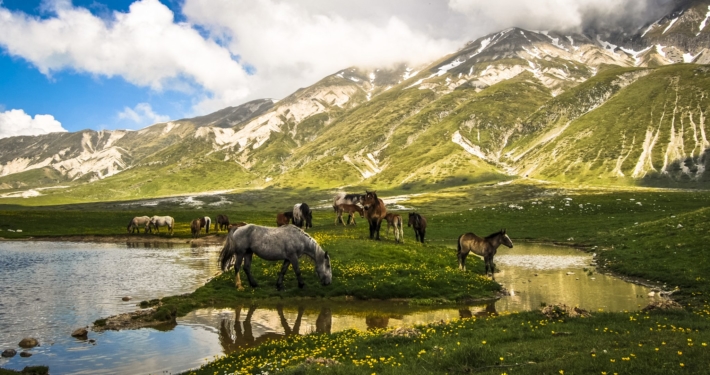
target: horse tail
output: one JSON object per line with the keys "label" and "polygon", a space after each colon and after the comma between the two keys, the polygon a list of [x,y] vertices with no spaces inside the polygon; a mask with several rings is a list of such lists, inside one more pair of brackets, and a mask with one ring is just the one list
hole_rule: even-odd
{"label": "horse tail", "polygon": [[460,235],[457,241],[457,252],[459,255],[462,251],[462,247],[461,242],[462,237],[466,234],[461,234],[463,235]]}
{"label": "horse tail", "polygon": [[234,237],[234,232],[228,233],[226,241],[224,246],[220,253],[219,258],[219,264],[222,271],[226,272],[231,264],[232,260],[236,254],[236,242],[233,237]]}

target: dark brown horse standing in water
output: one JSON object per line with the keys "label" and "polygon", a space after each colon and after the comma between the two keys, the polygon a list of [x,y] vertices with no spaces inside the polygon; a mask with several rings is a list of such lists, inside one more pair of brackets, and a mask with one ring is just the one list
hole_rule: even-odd
{"label": "dark brown horse standing in water", "polygon": [[370,239],[380,240],[379,232],[383,220],[387,213],[387,211],[384,202],[378,198],[375,191],[371,192],[367,191],[363,201],[362,201],[365,213],[365,217],[369,224],[370,234]]}
{"label": "dark brown horse standing in water", "polygon": [[425,217],[415,212],[409,214],[408,221],[408,227],[413,227],[415,234],[416,240],[424,244],[424,239],[427,225],[427,221]]}
{"label": "dark brown horse standing in water", "polygon": [[497,248],[502,244],[510,248],[514,248],[511,239],[507,236],[505,228],[500,231],[492,234],[484,238],[479,237],[473,233],[467,233],[460,236],[458,240],[458,255],[459,269],[465,271],[465,261],[470,251],[484,258],[486,274],[487,275],[490,268],[492,278],[494,281],[494,266],[493,259],[497,251]]}

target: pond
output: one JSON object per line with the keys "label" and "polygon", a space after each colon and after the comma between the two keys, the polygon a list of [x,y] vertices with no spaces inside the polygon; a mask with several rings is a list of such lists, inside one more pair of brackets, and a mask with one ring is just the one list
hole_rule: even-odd
{"label": "pond", "polygon": [[[197,367],[214,356],[257,345],[267,340],[316,332],[330,333],[352,328],[361,329],[408,326],[452,319],[539,308],[542,303],[564,303],[592,310],[618,311],[638,309],[648,303],[648,289],[608,276],[589,272],[593,256],[569,248],[531,244],[518,244],[512,249],[500,248],[496,260],[500,271],[495,277],[512,295],[482,306],[424,307],[391,302],[324,302],[270,307],[244,305],[221,309],[200,309],[178,319],[178,325],[163,331],[148,328],[122,332],[88,333],[95,343],[74,339],[69,335],[73,329],[90,324],[98,318],[135,310],[137,301],[190,292],[216,274],[219,247],[181,247],[177,245],[57,243],[45,242],[0,242],[0,283],[4,288],[0,300],[0,349],[15,348],[20,339],[29,336],[38,338],[42,346],[32,349],[33,357],[0,359],[0,366],[18,370],[28,365],[49,365],[52,374],[142,373],[177,372]],[[123,296],[133,296],[133,301],[121,301]]]}

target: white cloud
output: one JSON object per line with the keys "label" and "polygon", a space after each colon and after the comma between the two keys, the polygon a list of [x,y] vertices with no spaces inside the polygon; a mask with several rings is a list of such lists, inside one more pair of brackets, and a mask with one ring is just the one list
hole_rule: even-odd
{"label": "white cloud", "polygon": [[312,84],[325,76],[350,66],[379,67],[401,62],[426,63],[454,51],[461,46],[461,42],[431,37],[414,29],[397,16],[380,17],[376,20],[361,18],[349,19],[335,12],[324,13],[295,2],[281,2],[272,0],[242,1],[220,0],[185,0],[183,11],[189,21],[202,26],[211,32],[214,37],[227,40],[227,46],[233,54],[238,54],[244,63],[254,66],[256,70],[253,87],[255,96],[282,97],[298,88]]}
{"label": "white cloud", "polygon": [[487,29],[491,31],[511,27],[518,27],[535,30],[572,30],[579,31],[587,25],[601,25],[626,26],[634,23],[638,27],[652,15],[663,10],[670,0],[501,0],[493,1],[471,0],[449,0],[449,7],[453,10],[466,15],[470,20],[478,23],[478,27]]}
{"label": "white cloud", "polygon": [[4,112],[0,112],[0,138],[27,135],[39,135],[54,132],[67,132],[58,121],[51,115],[35,115],[34,118],[20,109],[13,109]]}
{"label": "white cloud", "polygon": [[126,13],[114,12],[112,20],[105,20],[90,13],[87,9],[73,6],[68,1],[57,1],[50,4],[55,16],[48,18],[33,17],[23,13],[10,11],[0,6],[0,43],[11,55],[20,56],[34,64],[41,72],[48,75],[55,71],[67,69],[108,77],[119,76],[138,86],[147,86],[158,91],[167,88],[184,87],[186,81],[198,85],[209,93],[202,100],[220,101],[232,103],[244,99],[248,92],[246,87],[248,76],[227,50],[212,40],[203,38],[190,24],[174,22],[172,11],[157,0],[142,0],[134,2]]}
{"label": "white cloud", "polygon": [[169,116],[155,113],[149,103],[139,103],[134,108],[124,107],[123,111],[119,112],[118,115],[119,119],[126,119],[143,126],[158,123],[166,122],[170,120]]}

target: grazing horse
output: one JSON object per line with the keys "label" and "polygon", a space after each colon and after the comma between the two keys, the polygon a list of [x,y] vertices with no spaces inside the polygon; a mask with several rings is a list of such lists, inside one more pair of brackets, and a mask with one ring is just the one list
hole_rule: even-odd
{"label": "grazing horse", "polygon": [[334,211],[336,214],[336,219],[335,223],[336,225],[340,222],[342,222],[341,213],[339,213],[338,208],[339,205],[349,204],[350,205],[355,205],[362,202],[364,195],[358,194],[348,194],[343,192],[339,192],[334,196],[333,205]]}
{"label": "grazing horse", "polygon": [[510,248],[514,248],[511,239],[507,236],[505,228],[500,231],[492,234],[484,238],[479,237],[473,233],[466,233],[460,236],[458,240],[458,255],[459,269],[465,271],[465,262],[467,255],[471,252],[484,258],[486,274],[487,275],[490,268],[492,280],[495,280],[494,273],[494,266],[493,259],[497,251],[497,248],[502,244]]}
{"label": "grazing horse", "polygon": [[293,208],[293,224],[300,228],[303,228],[305,224],[305,229],[312,228],[312,212],[309,207],[306,203],[301,203],[299,204],[295,204]]}
{"label": "grazing horse", "polygon": [[150,218],[149,228],[155,228],[159,234],[159,226],[167,226],[169,231],[169,235],[173,235],[174,221],[173,217],[169,216],[154,216]]}
{"label": "grazing horse", "polygon": [[384,202],[378,198],[375,191],[371,192],[367,191],[363,200],[365,216],[369,224],[370,234],[370,239],[380,240],[379,233],[382,221],[386,215],[387,211]]}
{"label": "grazing horse", "polygon": [[227,229],[229,225],[229,221],[228,216],[223,214],[219,214],[216,218],[215,225],[215,231],[219,233],[219,230],[225,230]]}
{"label": "grazing horse", "polygon": [[347,225],[351,225],[350,224],[352,220],[352,224],[356,225],[354,213],[358,213],[362,218],[364,215],[364,209],[360,206],[349,204],[341,204],[337,206],[337,214],[335,224],[342,223],[346,225],[343,221],[342,218],[343,213],[348,213],[349,216]]}
{"label": "grazing horse", "polygon": [[389,213],[384,217],[388,224],[386,234],[389,236],[390,228],[393,227],[394,234],[396,242],[399,243],[401,239],[403,243],[403,220],[401,216],[397,214]]}
{"label": "grazing horse", "polygon": [[290,212],[285,212],[283,213],[278,213],[276,219],[277,227],[282,227],[280,226],[288,225],[292,218],[293,218],[293,214]]}
{"label": "grazing horse", "polygon": [[409,214],[408,221],[408,227],[413,227],[415,234],[416,240],[424,243],[424,239],[427,225],[427,221],[425,217],[415,212]]}
{"label": "grazing horse", "polygon": [[195,219],[190,223],[191,233],[193,238],[195,238],[199,237],[199,234],[201,230],[201,223],[203,219]]}
{"label": "grazing horse", "polygon": [[199,219],[200,221],[200,230],[203,228],[205,228],[205,233],[207,234],[209,233],[209,229],[211,225],[211,221],[210,217],[206,216]]}
{"label": "grazing horse", "polygon": [[291,225],[275,228],[266,227],[250,224],[232,231],[228,234],[226,242],[219,256],[219,265],[225,273],[229,268],[234,258],[235,278],[236,288],[242,289],[239,273],[242,263],[249,282],[252,287],[258,287],[252,275],[251,270],[252,256],[255,255],[268,261],[284,260],[276,285],[278,290],[284,290],[283,282],[284,276],[290,265],[292,265],[298,281],[299,288],[303,288],[305,284],[302,279],[299,264],[299,258],[305,254],[314,260],[316,273],[322,285],[329,285],[332,281],[332,273],[329,255],[319,246],[317,242],[301,229]]}
{"label": "grazing horse", "polygon": [[134,217],[129,223],[126,230],[130,233],[138,232],[142,226],[144,229],[144,233],[147,233],[149,229],[150,219],[148,216],[142,216],[138,217]]}

